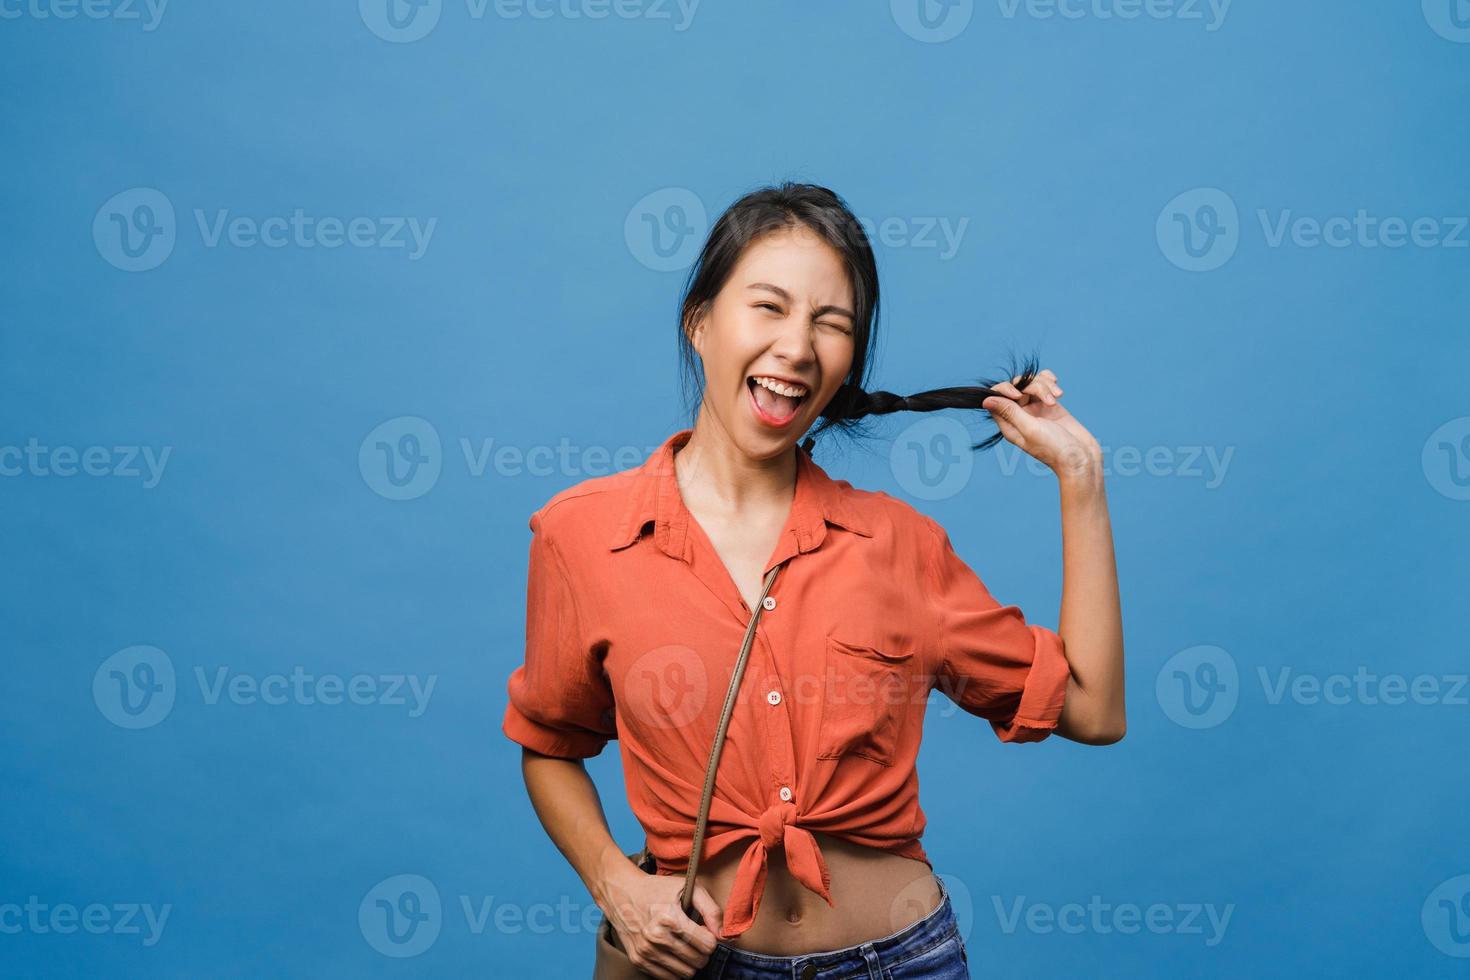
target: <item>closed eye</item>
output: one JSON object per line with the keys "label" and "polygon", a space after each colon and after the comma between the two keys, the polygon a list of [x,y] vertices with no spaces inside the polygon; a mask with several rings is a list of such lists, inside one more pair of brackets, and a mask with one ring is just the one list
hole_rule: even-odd
{"label": "closed eye", "polygon": [[[829,327],[849,335],[853,332],[851,328],[843,324],[824,321],[819,321],[817,325]],[[767,309],[779,315],[782,311],[777,305],[769,302],[762,302],[754,304],[754,308],[761,309]]]}

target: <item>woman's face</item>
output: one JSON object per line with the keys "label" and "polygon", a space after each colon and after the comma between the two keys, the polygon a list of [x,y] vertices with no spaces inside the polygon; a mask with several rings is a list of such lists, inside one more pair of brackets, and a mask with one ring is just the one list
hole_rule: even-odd
{"label": "woman's face", "polygon": [[691,339],[702,360],[705,378],[704,409],[712,411],[732,440],[754,458],[769,458],[789,448],[817,419],[850,370],[854,354],[854,301],[846,270],[838,253],[805,225],[773,231],[749,244],[723,287],[697,325]]}

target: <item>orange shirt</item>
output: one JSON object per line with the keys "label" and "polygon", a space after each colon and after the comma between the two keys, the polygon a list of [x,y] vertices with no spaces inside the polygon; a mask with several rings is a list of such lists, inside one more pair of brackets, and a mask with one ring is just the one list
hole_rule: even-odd
{"label": "orange shirt", "polygon": [[[757,914],[771,848],[782,847],[792,876],[831,904],[827,867],[811,830],[930,863],[919,841],[927,821],[919,804],[916,761],[929,692],[936,687],[969,713],[988,720],[1001,742],[1037,741],[1052,733],[1063,706],[1070,671],[1057,632],[1025,621],[1018,607],[998,603],[954,550],[943,527],[897,498],[832,479],[800,447],[791,512],[763,572],[784,561],[763,610],[721,754],[702,861],[733,847],[745,848],[724,912],[723,940],[745,932]],[[645,831],[660,874],[685,873],[709,751],[751,611],[704,531],[683,504],[674,473],[673,453],[693,432],[674,432],[643,465],[565,488],[531,515],[525,662],[510,674],[503,733],[542,754],[577,759],[599,754],[609,739],[619,739],[629,804]]]}

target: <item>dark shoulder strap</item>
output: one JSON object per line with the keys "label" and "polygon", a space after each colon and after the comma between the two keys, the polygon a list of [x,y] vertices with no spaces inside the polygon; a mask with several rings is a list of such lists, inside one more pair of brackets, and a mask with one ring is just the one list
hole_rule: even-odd
{"label": "dark shoulder strap", "polygon": [[[704,839],[718,765],[730,719],[747,662],[764,602],[781,568],[780,564],[772,568],[765,578],[761,595],[752,613],[730,681],[709,756],[699,809],[695,825],[691,856],[686,870],[685,883],[681,893],[681,907],[687,915],[693,909],[692,896]],[[650,852],[646,841],[636,863],[642,865]]]}
{"label": "dark shoulder strap", "polygon": [[[778,565],[772,568],[765,578],[760,600],[756,605],[746,631],[741,649],[734,667],[713,742],[707,766],[700,805],[695,825],[691,855],[686,872],[685,882],[681,895],[681,907],[687,915],[692,909],[692,898],[715,781],[715,777],[727,730],[765,599],[774,582],[782,565]],[[636,862],[641,865],[648,855],[647,841]]]}

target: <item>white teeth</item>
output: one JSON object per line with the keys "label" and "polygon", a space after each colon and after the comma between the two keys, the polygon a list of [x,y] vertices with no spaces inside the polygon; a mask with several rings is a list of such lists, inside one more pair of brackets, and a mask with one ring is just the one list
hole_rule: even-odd
{"label": "white teeth", "polygon": [[753,380],[757,383],[775,392],[789,397],[798,398],[806,395],[806,388],[788,385],[776,380],[760,376],[756,376]]}

